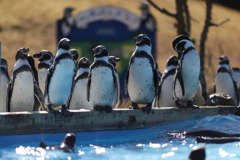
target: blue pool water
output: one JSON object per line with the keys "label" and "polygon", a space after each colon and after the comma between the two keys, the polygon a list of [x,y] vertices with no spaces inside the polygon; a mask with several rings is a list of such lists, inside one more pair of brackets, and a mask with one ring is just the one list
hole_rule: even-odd
{"label": "blue pool water", "polygon": [[[169,132],[181,132],[199,129],[209,129],[231,133],[240,133],[240,117],[232,115],[225,116],[217,115],[208,117],[195,119],[191,119],[165,125],[144,129],[135,130],[115,131],[82,132],[76,133],[77,141],[75,149],[75,153],[65,153],[58,151],[47,151],[38,148],[40,140],[49,145],[53,145],[60,144],[66,133],[29,135],[7,136],[0,136],[0,159],[15,160],[15,159],[24,160],[62,159],[71,160],[79,159],[84,160],[104,160],[108,159],[115,160],[134,160],[141,159],[156,160],[160,159],[169,160],[186,160],[193,146],[203,145],[205,144],[197,144],[194,138],[175,138],[167,134]],[[231,160],[240,159],[240,142],[231,142],[233,143],[221,144],[206,144],[206,160],[231,159]]]}

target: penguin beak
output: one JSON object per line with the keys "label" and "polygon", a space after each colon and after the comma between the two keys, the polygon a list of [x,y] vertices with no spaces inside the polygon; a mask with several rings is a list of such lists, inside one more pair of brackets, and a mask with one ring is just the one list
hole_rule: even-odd
{"label": "penguin beak", "polygon": [[134,42],[135,40],[136,44],[140,44],[140,43],[142,39],[138,37],[134,37]]}
{"label": "penguin beak", "polygon": [[95,55],[96,53],[95,48],[92,49],[92,50]]}
{"label": "penguin beak", "polygon": [[42,56],[42,54],[40,53],[37,53],[33,54],[33,57],[36,58],[41,58]]}

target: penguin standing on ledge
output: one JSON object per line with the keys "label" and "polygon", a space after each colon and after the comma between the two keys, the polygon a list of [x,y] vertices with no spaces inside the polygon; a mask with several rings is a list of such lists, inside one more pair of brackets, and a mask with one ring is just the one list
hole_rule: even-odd
{"label": "penguin standing on ledge", "polygon": [[228,57],[224,56],[219,57],[219,61],[220,60],[217,72],[215,76],[215,85],[216,93],[224,93],[230,95],[235,102],[235,105],[239,105],[239,94],[237,86],[233,78],[232,74],[232,70],[231,70],[229,61]]}
{"label": "penguin standing on ledge", "polygon": [[47,50],[43,50],[38,53],[36,53],[32,56],[35,58],[38,58],[39,62],[38,63],[38,82],[41,89],[44,94],[45,87],[45,83],[47,75],[48,69],[52,63],[53,61],[53,56],[51,52]]}
{"label": "penguin standing on ledge", "polygon": [[129,65],[125,81],[125,85],[124,90],[127,95],[127,91],[132,102],[132,109],[139,109],[138,104],[145,104],[146,106],[141,108],[142,110],[147,112],[148,114],[151,110],[152,103],[157,92],[158,84],[159,82],[157,66],[154,58],[151,51],[151,42],[149,38],[146,34],[141,34],[136,37],[134,37],[134,39],[136,43],[136,48],[132,55],[130,59]]}
{"label": "penguin standing on ledge", "polygon": [[12,70],[12,77],[10,82],[8,86],[8,93],[7,100],[8,110],[9,112],[26,111],[33,111],[34,103],[34,95],[36,95],[42,105],[43,103],[43,95],[36,81],[35,80],[33,72],[31,67],[28,62],[28,56],[29,48],[21,48],[17,51],[16,58],[15,56],[16,62]]}
{"label": "penguin standing on ledge", "polygon": [[6,112],[7,110],[6,102],[7,98],[7,88],[8,88],[7,86],[10,80],[10,78],[8,72],[8,65],[7,61],[3,58],[1,58],[0,65],[1,72],[0,77],[0,112]]}
{"label": "penguin standing on ledge", "polygon": [[66,38],[64,38],[59,41],[57,53],[52,64],[48,70],[48,72],[46,80],[44,98],[45,96],[45,102],[47,106],[48,111],[54,113],[59,113],[58,108],[56,107],[61,106],[61,111],[62,115],[69,116],[73,115],[67,109],[67,103],[69,102],[69,98],[72,92],[74,82],[75,72],[75,62],[70,54],[70,40]]}
{"label": "penguin standing on ledge", "polygon": [[[121,91],[120,86],[120,82],[118,74],[116,68],[116,63],[120,61],[120,58],[118,58],[114,56],[109,56],[109,61],[114,67],[114,75],[115,73],[118,89],[119,90],[114,90],[118,93],[115,93],[114,103],[113,104],[113,108],[116,108],[121,105],[122,101]],[[118,98],[117,96],[118,94]]]}
{"label": "penguin standing on ledge", "polygon": [[100,45],[93,48],[94,56],[94,61],[90,67],[90,71],[88,83],[87,88],[87,97],[88,101],[90,100],[93,102],[94,110],[100,111],[105,111],[109,114],[112,110],[112,105],[114,101],[115,93],[119,93],[115,91],[119,89],[118,87],[114,69],[113,65],[109,62],[109,54],[105,46]]}
{"label": "penguin standing on ledge", "polygon": [[158,88],[158,92],[155,99],[155,103],[156,103],[154,107],[171,107],[175,105],[175,104],[173,96],[173,81],[178,64],[178,60],[179,60],[177,56],[170,56],[167,62],[165,72],[164,70],[163,75],[160,84]]}
{"label": "penguin standing on ledge", "polygon": [[74,82],[74,87],[69,104],[69,109],[74,110],[83,109],[87,109],[91,110],[93,109],[93,105],[91,99],[88,103],[87,99],[86,94],[87,87],[88,77],[90,70],[89,68],[90,64],[88,58],[84,57],[83,57],[79,60],[78,65],[78,69]]}
{"label": "penguin standing on ledge", "polygon": [[190,39],[186,36],[182,35],[178,35],[173,41],[172,44],[174,49],[179,55],[180,59],[178,63],[178,67],[176,71],[173,84],[174,94],[175,103],[176,107],[186,107],[183,105],[187,104],[187,107],[192,107],[197,108],[192,104],[192,100],[196,93],[198,89],[199,85],[199,81],[200,69],[201,69],[200,64],[200,58],[198,53],[195,49],[193,44]]}

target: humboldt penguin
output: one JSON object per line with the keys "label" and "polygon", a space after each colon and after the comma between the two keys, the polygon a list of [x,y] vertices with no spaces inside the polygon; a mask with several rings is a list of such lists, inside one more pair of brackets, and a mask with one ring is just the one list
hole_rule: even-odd
{"label": "humboldt penguin", "polygon": [[38,53],[36,53],[32,56],[35,58],[38,58],[39,62],[38,63],[38,82],[41,89],[44,94],[45,87],[45,83],[47,75],[48,69],[52,63],[53,61],[53,56],[51,52],[47,50],[43,50]]}
{"label": "humboldt penguin", "polygon": [[36,81],[35,80],[33,72],[31,67],[29,63],[28,62],[28,56],[29,48],[20,48],[17,52],[15,57],[16,61],[16,62],[12,70],[11,80],[8,86],[7,106],[9,112],[26,111],[33,111],[35,99],[34,101],[34,95],[36,95],[42,105],[43,105],[43,94],[40,89]]}
{"label": "humboldt penguin", "polygon": [[91,64],[89,78],[87,88],[87,97],[88,101],[90,100],[93,102],[94,110],[100,111],[105,111],[109,114],[112,110],[112,105],[114,101],[115,96],[116,95],[114,94],[119,92],[115,90],[118,90],[117,79],[115,75],[114,67],[109,61],[109,55],[108,51],[105,46],[99,45],[94,48],[93,47],[94,57],[94,62]]}
{"label": "humboldt penguin", "polygon": [[79,68],[76,74],[74,82],[74,87],[72,95],[70,99],[69,105],[69,109],[71,110],[86,109],[92,110],[93,108],[93,104],[91,100],[89,101],[87,101],[86,92],[87,88],[88,76],[90,71],[89,66],[90,68],[90,64],[88,58],[84,57],[83,57],[79,60],[78,64],[78,68]]}
{"label": "humboldt penguin", "polygon": [[167,61],[166,65],[166,69],[164,70],[163,75],[161,79],[160,84],[158,88],[158,92],[155,99],[155,103],[153,107],[171,107],[175,106],[175,102],[173,96],[173,80],[175,75],[176,69],[178,65],[178,60],[179,60],[177,56],[170,56]]}
{"label": "humboldt penguin", "polygon": [[75,61],[75,65],[77,71],[78,69],[78,61],[79,55],[77,50],[76,49],[72,49],[71,48],[70,53],[72,57]]}
{"label": "humboldt penguin", "polygon": [[[119,89],[115,91],[119,93],[115,93],[115,95],[114,102],[112,106],[114,107],[112,108],[116,108],[121,105],[122,101],[122,98],[120,86],[120,82],[116,67],[116,63],[120,61],[120,58],[118,58],[114,56],[109,56],[109,61],[114,67],[114,73],[116,77],[117,83]],[[118,98],[117,96],[118,94]]]}
{"label": "humboldt penguin", "polygon": [[39,147],[40,147],[46,150],[51,151],[56,151],[56,150],[68,153],[73,153],[74,151],[75,146],[76,142],[76,137],[75,133],[67,133],[64,138],[61,144],[59,145],[48,145],[45,143],[41,141]]}
{"label": "humboldt penguin", "polygon": [[219,59],[219,64],[217,72],[215,76],[215,86],[216,92],[214,93],[223,93],[227,94],[232,97],[232,98],[235,102],[236,105],[239,105],[239,94],[238,90],[237,85],[234,80],[232,75],[232,71],[230,67],[230,63],[228,57],[224,56],[220,56]]}
{"label": "humboldt penguin", "polygon": [[[67,110],[67,107],[72,90],[74,86],[75,68],[75,63],[71,55],[70,54],[70,40],[66,38],[64,38],[60,40],[58,44],[57,53],[52,64],[48,70],[48,72],[45,85],[45,91],[44,95],[45,99],[45,103],[47,106],[48,111],[55,114],[60,113],[63,115],[67,116],[71,116],[73,114]],[[61,106],[61,112],[57,111],[59,110],[58,106]]]}
{"label": "humboldt penguin", "polygon": [[199,84],[200,68],[201,70],[200,63],[200,58],[198,52],[196,51],[192,42],[188,37],[183,35],[179,35],[173,40],[172,45],[174,49],[179,55],[179,59],[178,66],[175,75],[173,85],[175,103],[176,107],[186,107],[185,105],[187,105],[187,107],[192,107],[194,108],[198,107],[192,104],[192,100],[198,90]]}
{"label": "humboldt penguin", "polygon": [[157,92],[158,84],[159,82],[157,66],[155,60],[151,51],[152,46],[151,45],[151,41],[149,37],[145,34],[141,34],[136,37],[134,37],[134,39],[136,43],[136,48],[132,55],[130,59],[128,68],[125,80],[125,87],[124,85],[125,95],[128,92],[130,98],[132,102],[132,109],[139,109],[138,104],[142,104],[147,105],[141,108],[145,112],[149,113],[151,110],[152,103]]}
{"label": "humboldt penguin", "polygon": [[68,36],[69,32],[71,31],[74,26],[74,18],[72,16],[72,12],[74,9],[75,8],[67,7],[64,9],[64,13],[61,24],[61,31],[64,37],[65,35],[65,37]]}
{"label": "humboldt penguin", "polygon": [[8,72],[8,64],[6,60],[7,59],[1,58],[0,65],[0,70],[1,68],[0,75],[0,112],[6,112],[7,110],[7,101],[6,103],[7,97],[7,88],[9,87],[7,87],[10,80],[10,78]]}

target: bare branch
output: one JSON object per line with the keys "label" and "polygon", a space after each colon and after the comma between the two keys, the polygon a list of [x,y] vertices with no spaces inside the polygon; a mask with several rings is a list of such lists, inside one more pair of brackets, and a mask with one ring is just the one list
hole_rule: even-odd
{"label": "bare branch", "polygon": [[213,26],[217,27],[224,24],[225,23],[231,20],[229,18],[217,24],[215,23],[210,22],[209,26]]}
{"label": "bare branch", "polygon": [[177,14],[175,14],[171,13],[164,8],[161,8],[157,6],[154,2],[151,1],[153,0],[147,0],[152,6],[162,13],[166,14],[166,15],[176,18]]}

